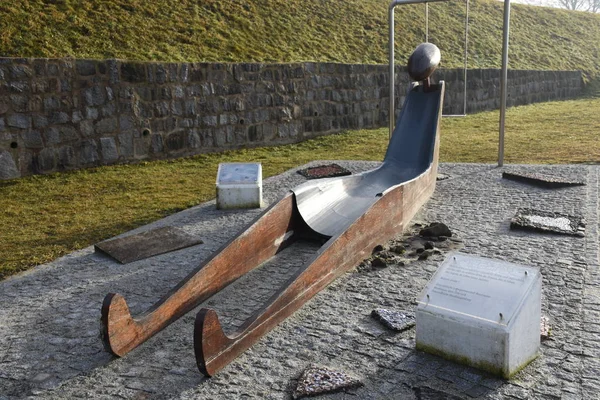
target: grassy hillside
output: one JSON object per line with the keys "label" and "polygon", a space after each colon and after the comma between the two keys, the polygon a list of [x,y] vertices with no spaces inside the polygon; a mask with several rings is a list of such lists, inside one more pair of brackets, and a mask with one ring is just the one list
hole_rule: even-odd
{"label": "grassy hillside", "polygon": [[[388,0],[245,0],[23,0],[0,2],[0,56],[37,57],[111,58],[170,61],[262,61],[266,62],[325,61],[360,63],[386,63]],[[600,74],[600,15],[513,4],[512,11],[510,68],[581,69],[595,75]],[[500,67],[503,2],[491,0],[471,0],[470,67]],[[445,4],[434,3],[430,5],[430,38],[443,50],[443,61],[446,67],[462,66],[462,46],[464,2],[453,1]],[[424,37],[424,4],[399,7],[396,11],[398,60],[406,59],[409,53]]]}

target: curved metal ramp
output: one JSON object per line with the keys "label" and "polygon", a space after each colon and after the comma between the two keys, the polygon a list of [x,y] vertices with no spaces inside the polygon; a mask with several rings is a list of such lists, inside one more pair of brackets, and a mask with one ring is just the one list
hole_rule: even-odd
{"label": "curved metal ramp", "polygon": [[433,163],[438,120],[443,93],[442,83],[425,92],[423,86],[417,86],[410,91],[401,112],[382,165],[376,169],[352,176],[324,179],[320,181],[308,182],[293,189],[299,213],[309,227],[320,234],[332,237],[345,230],[387,191],[397,185],[410,181],[427,171]]}
{"label": "curved metal ramp", "polygon": [[[382,165],[378,168],[359,175],[306,184],[289,193],[258,217],[237,235],[201,264],[152,307],[134,319],[123,296],[115,293],[106,294],[102,307],[102,337],[107,349],[117,356],[122,356],[164,328],[172,322],[241,276],[268,260],[296,240],[307,237],[322,240],[324,235],[328,239],[294,277],[258,311],[245,321],[232,338],[225,335],[214,310],[203,309],[197,314],[194,332],[194,347],[198,369],[209,376],[225,366],[267,332],[340,275],[369,255],[374,247],[401,232],[435,189],[439,140],[439,125],[445,84],[431,85],[428,78],[409,92]],[[416,51],[423,51],[427,47],[421,46]],[[434,68],[428,68],[429,75]]]}

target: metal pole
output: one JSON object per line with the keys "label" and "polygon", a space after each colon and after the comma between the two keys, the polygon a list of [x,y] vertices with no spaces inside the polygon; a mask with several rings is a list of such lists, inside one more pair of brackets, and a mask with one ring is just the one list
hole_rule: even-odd
{"label": "metal pole", "polygon": [[469,15],[469,0],[466,0],[466,8],[465,27],[465,31],[464,54],[464,85],[463,108],[463,114],[466,115],[467,113],[467,73],[468,51],[468,37]]}
{"label": "metal pole", "polygon": [[394,100],[395,92],[394,59],[394,10],[397,5],[406,4],[410,4],[432,2],[448,1],[446,0],[393,0],[389,6],[389,135],[390,139],[395,125],[395,98]]}
{"label": "metal pole", "polygon": [[507,89],[507,78],[508,58],[509,36],[510,14],[510,0],[505,0],[504,9],[503,36],[502,64],[501,85],[501,103],[499,127],[499,137],[498,160],[498,167],[502,167],[504,163],[504,144],[505,122],[506,111]]}
{"label": "metal pole", "polygon": [[429,41],[428,36],[429,38],[429,23],[428,25],[429,17],[429,9],[427,1],[425,4],[425,15],[426,29],[426,33],[425,42],[428,43]]}
{"label": "metal pole", "polygon": [[[465,13],[466,11],[465,20],[464,43],[464,52],[463,59],[464,63],[463,70],[463,114],[458,114],[442,115],[442,117],[465,117],[467,114],[467,80],[468,58],[468,37],[469,15],[469,0],[465,0]],[[427,37],[428,35],[428,28],[427,30]]]}

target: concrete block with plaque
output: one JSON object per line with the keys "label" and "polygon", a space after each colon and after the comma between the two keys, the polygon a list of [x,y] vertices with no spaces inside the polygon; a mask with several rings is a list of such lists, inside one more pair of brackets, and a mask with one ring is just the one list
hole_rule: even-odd
{"label": "concrete block with plaque", "polygon": [[260,208],[262,205],[262,168],[260,163],[220,163],[218,169],[216,183],[216,197],[217,209],[231,209]]}
{"label": "concrete block with plaque", "polygon": [[453,253],[445,260],[419,296],[416,317],[416,345],[417,349],[508,378],[524,367],[538,355],[540,343],[541,297],[541,275],[537,269],[507,262],[459,253]]}

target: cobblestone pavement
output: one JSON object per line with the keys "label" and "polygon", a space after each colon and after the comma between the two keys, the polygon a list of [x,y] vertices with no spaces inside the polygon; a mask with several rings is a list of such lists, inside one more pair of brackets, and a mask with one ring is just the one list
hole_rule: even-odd
{"label": "cobblestone pavement", "polygon": [[[149,307],[197,265],[261,211],[217,211],[211,201],[139,229],[135,232],[168,225],[178,226],[203,238],[204,244],[128,264],[122,265],[87,248],[0,283],[0,398],[62,398],[290,399],[295,383],[304,368],[314,364],[345,371],[363,380],[364,387],[321,397],[329,399],[448,399],[471,398],[502,399],[600,399],[600,292],[598,232],[598,166],[511,166],[511,170],[548,173],[587,182],[586,186],[546,190],[500,178],[502,169],[476,164],[442,164],[440,170],[451,178],[438,182],[434,196],[414,220],[446,223],[464,243],[463,252],[539,267],[543,275],[543,313],[550,318],[553,339],[543,342],[541,355],[509,382],[414,350],[414,328],[398,333],[386,329],[369,315],[374,308],[413,309],[416,296],[444,258],[445,254],[385,268],[349,272],[333,283],[213,378],[204,378],[195,367],[192,335],[195,309],[123,358],[117,359],[104,352],[99,336],[100,307],[105,293],[116,292],[125,296],[134,315]],[[302,243],[292,247],[202,304],[216,309],[226,329],[237,326],[275,292],[317,247]],[[510,219],[521,206],[585,216],[587,225],[585,238],[508,230]],[[305,178],[290,171],[264,181],[265,201],[272,202]],[[354,172],[373,167],[377,163],[337,162]]]}

